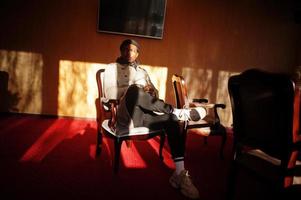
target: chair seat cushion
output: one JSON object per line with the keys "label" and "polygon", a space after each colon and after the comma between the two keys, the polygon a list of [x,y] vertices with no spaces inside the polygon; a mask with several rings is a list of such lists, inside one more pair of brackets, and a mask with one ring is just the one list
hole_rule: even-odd
{"label": "chair seat cushion", "polygon": [[[269,155],[266,153],[258,149],[253,149],[248,151],[247,150],[247,154],[251,155],[264,160],[273,165],[278,166],[281,164],[281,161],[278,159]],[[301,184],[301,176],[294,176],[293,184],[295,185],[297,184]],[[257,162],[260,160],[256,159],[253,159],[253,161],[258,161],[254,163],[253,162],[255,168],[260,168],[264,166],[264,164],[258,164],[263,162]],[[298,166],[297,170],[301,170],[301,161],[297,161],[296,165]],[[266,174],[271,173],[271,171],[272,171],[270,167],[269,169],[270,169],[269,171],[265,171],[259,170]],[[250,164],[252,159],[249,159],[248,163]],[[300,174],[301,172],[300,173],[297,174]]]}
{"label": "chair seat cushion", "polygon": [[188,131],[186,132],[191,133],[192,133],[204,136],[209,136],[211,132],[211,129],[209,125],[213,122],[208,121],[208,117],[205,121],[205,119],[201,119],[197,121],[188,121]]}
{"label": "chair seat cushion", "polygon": [[203,136],[209,136],[211,132],[211,131],[210,127],[205,127],[203,128],[195,128],[189,129],[186,131],[190,134],[195,134]]}
{"label": "chair seat cushion", "polygon": [[188,121],[188,125],[206,125],[209,123],[205,120],[201,119],[197,121]]}
{"label": "chair seat cushion", "polygon": [[[147,139],[150,135],[161,133],[165,130],[150,130],[149,128],[145,127],[138,127],[132,128],[128,130],[116,131],[111,130],[111,129],[109,126],[109,119],[105,120],[104,120],[102,124],[103,129],[105,129],[105,131],[115,137],[121,138],[123,137],[127,137],[146,136]],[[143,139],[142,137],[141,139]]]}

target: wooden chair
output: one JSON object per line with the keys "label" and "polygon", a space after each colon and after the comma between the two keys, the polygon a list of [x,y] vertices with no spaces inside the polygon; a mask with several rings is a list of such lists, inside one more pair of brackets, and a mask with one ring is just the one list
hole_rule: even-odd
{"label": "wooden chair", "polygon": [[242,183],[237,183],[237,175],[239,169],[247,169],[247,172],[251,172],[252,177],[258,177],[254,180],[259,180],[262,184],[268,183],[269,188],[276,188],[272,191],[276,196],[284,194],[284,191],[295,183],[301,184],[300,178],[294,177],[294,173],[298,172],[300,176],[300,165],[298,171],[297,162],[297,156],[301,149],[300,121],[299,117],[300,103],[300,90],[295,87],[293,81],[286,75],[266,72],[255,69],[250,69],[238,75],[230,77],[228,84],[233,116],[233,121],[234,151],[232,164],[229,177],[228,200],[234,197],[236,186]]}
{"label": "wooden chair", "polygon": [[96,99],[97,119],[97,134],[96,157],[101,153],[102,147],[102,143],[103,135],[114,140],[114,154],[113,169],[116,174],[119,169],[119,161],[121,146],[124,140],[129,148],[132,140],[147,140],[151,138],[158,136],[160,137],[160,141],[159,156],[162,161],[163,159],[162,152],[165,140],[165,134],[164,130],[150,130],[145,127],[139,127],[128,130],[128,133],[124,133],[120,135],[115,131],[116,121],[116,113],[119,101],[116,99],[109,99],[105,104],[102,100],[106,98],[103,89],[103,85],[102,81],[104,76],[105,69],[101,69],[96,72],[96,77],[98,88],[98,98]]}
{"label": "wooden chair", "polygon": [[225,104],[216,104],[208,103],[208,99],[196,99],[196,98],[191,101],[188,98],[187,86],[183,77],[176,74],[172,76],[172,81],[174,90],[176,105],[177,108],[184,108],[200,106],[205,107],[208,111],[213,109],[213,112],[207,112],[211,113],[203,119],[195,122],[190,120],[184,128],[184,132],[197,133],[195,134],[201,135],[205,137],[205,144],[207,144],[207,136],[221,136],[221,145],[219,154],[222,159],[223,157],[223,151],[227,137],[227,132],[225,127],[221,124],[217,109],[220,108],[224,109],[226,107]]}

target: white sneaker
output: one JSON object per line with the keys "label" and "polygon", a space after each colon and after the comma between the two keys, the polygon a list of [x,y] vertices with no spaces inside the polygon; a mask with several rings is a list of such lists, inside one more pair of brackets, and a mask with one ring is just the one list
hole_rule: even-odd
{"label": "white sneaker", "polygon": [[189,120],[193,121],[197,121],[204,118],[207,114],[207,110],[205,108],[201,107],[196,107],[192,108],[188,108],[180,109],[174,108],[173,113],[173,114],[177,116],[177,118],[181,121],[189,121]]}

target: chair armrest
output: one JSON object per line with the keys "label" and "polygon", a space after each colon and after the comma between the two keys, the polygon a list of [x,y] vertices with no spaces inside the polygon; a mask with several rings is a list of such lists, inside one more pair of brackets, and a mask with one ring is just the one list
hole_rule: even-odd
{"label": "chair armrest", "polygon": [[109,98],[108,103],[112,104],[117,105],[119,104],[119,100],[115,99],[110,99]]}
{"label": "chair armrest", "polygon": [[189,104],[192,106],[197,106],[195,107],[201,106],[207,108],[220,108],[225,109],[226,107],[226,105],[225,104],[217,103],[207,103],[209,102],[208,99],[202,98],[193,98],[192,102]]}
{"label": "chair armrest", "polygon": [[194,103],[208,103],[208,99],[202,98],[195,98],[191,101]]}
{"label": "chair armrest", "polygon": [[108,125],[112,131],[115,131],[116,127],[116,123],[117,117],[116,118],[117,111],[117,107],[119,103],[119,100],[115,99],[111,99],[103,98],[102,96],[100,103],[102,108],[101,109],[103,113],[102,114],[101,121],[105,119],[109,119]]}
{"label": "chair armrest", "polygon": [[224,104],[220,104],[206,103],[192,102],[191,104],[190,102],[190,107],[200,107],[209,108],[213,108],[215,109],[220,108],[225,109],[226,107],[226,105]]}
{"label": "chair armrest", "polygon": [[226,105],[224,104],[215,104],[214,107],[216,108],[220,108],[225,109],[226,107]]}
{"label": "chair armrest", "polygon": [[112,128],[110,129],[114,131],[116,130],[117,114],[117,107],[119,103],[119,100],[113,99],[109,99],[108,104],[110,105],[110,109],[109,109],[111,112],[111,119],[109,121],[109,127]]}
{"label": "chair armrest", "polygon": [[193,102],[188,106],[193,107],[203,107],[207,109],[213,109],[214,114],[214,118],[215,124],[219,124],[220,123],[220,119],[217,109],[220,108],[225,109],[226,107],[226,105],[224,104],[205,103]]}
{"label": "chair armrest", "polygon": [[110,99],[102,97],[101,96],[101,100],[102,104],[106,104],[106,105],[114,103],[112,104],[119,104],[119,100],[115,99]]}
{"label": "chair armrest", "polygon": [[220,121],[220,118],[217,111],[217,108],[220,108],[225,109],[226,107],[226,105],[224,104],[215,104],[214,107],[215,121],[216,125],[218,123],[219,125]]}

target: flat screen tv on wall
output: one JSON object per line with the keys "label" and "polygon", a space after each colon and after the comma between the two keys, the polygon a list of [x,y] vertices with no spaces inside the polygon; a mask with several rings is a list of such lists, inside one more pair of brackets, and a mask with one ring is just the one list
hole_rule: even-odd
{"label": "flat screen tv on wall", "polygon": [[98,17],[98,24],[97,31],[100,32],[112,33],[130,35],[159,39],[163,38],[164,23],[166,8],[166,0],[99,0]]}

